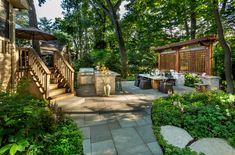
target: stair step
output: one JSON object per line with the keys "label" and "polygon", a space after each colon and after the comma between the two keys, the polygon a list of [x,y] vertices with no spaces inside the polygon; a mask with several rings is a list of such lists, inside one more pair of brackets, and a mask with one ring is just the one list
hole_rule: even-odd
{"label": "stair step", "polygon": [[69,109],[73,109],[77,107],[75,106],[78,106],[85,102],[85,98],[81,97],[73,96],[73,97],[61,100],[58,102],[57,101],[58,106],[62,108],[62,109],[66,111],[67,108],[67,110]]}
{"label": "stair step", "polygon": [[72,97],[74,97],[74,94],[72,93],[66,93],[58,95],[57,95],[53,97],[51,98],[53,98],[52,101],[53,102],[57,103],[59,101],[71,98]]}
{"label": "stair step", "polygon": [[58,88],[58,84],[50,84],[49,89],[52,90]]}
{"label": "stair step", "polygon": [[63,94],[66,92],[66,88],[60,88],[51,90],[50,89],[49,96],[53,98],[58,95]]}

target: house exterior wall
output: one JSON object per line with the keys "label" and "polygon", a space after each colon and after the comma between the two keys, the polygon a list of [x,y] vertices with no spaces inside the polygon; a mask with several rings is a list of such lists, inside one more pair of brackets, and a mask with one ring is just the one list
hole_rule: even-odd
{"label": "house exterior wall", "polygon": [[0,20],[2,27],[0,27],[0,77],[0,89],[3,90],[11,90],[14,88],[15,84],[15,78],[17,63],[17,54],[15,48],[15,15],[14,10],[11,4],[6,0],[1,0],[0,3],[0,11],[5,13],[0,15]]}

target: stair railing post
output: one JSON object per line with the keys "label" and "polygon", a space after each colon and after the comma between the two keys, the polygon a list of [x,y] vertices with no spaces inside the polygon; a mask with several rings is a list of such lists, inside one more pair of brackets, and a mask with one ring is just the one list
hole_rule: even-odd
{"label": "stair railing post", "polygon": [[47,99],[49,96],[49,92],[50,78],[50,74],[46,74],[46,79],[45,92],[45,98]]}

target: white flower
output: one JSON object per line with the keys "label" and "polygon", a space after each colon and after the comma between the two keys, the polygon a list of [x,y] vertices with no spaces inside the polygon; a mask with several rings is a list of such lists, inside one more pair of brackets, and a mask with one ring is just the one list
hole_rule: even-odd
{"label": "white flower", "polygon": [[220,110],[220,109],[219,105],[217,105],[214,107],[218,110]]}
{"label": "white flower", "polygon": [[174,100],[173,105],[176,106],[178,102],[176,100],[175,102]]}
{"label": "white flower", "polygon": [[231,115],[229,111],[229,109],[224,110],[226,111],[226,114],[229,118]]}

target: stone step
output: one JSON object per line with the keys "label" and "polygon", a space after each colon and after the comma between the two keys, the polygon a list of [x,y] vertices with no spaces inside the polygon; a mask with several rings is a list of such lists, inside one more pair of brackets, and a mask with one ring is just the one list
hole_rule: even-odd
{"label": "stone step", "polygon": [[69,109],[74,108],[79,105],[85,102],[85,98],[81,97],[73,96],[73,97],[61,100],[58,102],[57,101],[58,106],[62,108],[62,109],[66,111],[66,109]]}
{"label": "stone step", "polygon": [[53,102],[57,104],[59,102],[57,101],[66,100],[70,98],[75,96],[74,95],[73,93],[62,93],[64,94],[55,95],[57,96],[52,97],[52,102]]}
{"label": "stone step", "polygon": [[66,92],[66,88],[60,88],[56,89],[50,90],[49,95],[52,99],[53,98],[57,96],[57,95],[64,94]]}

